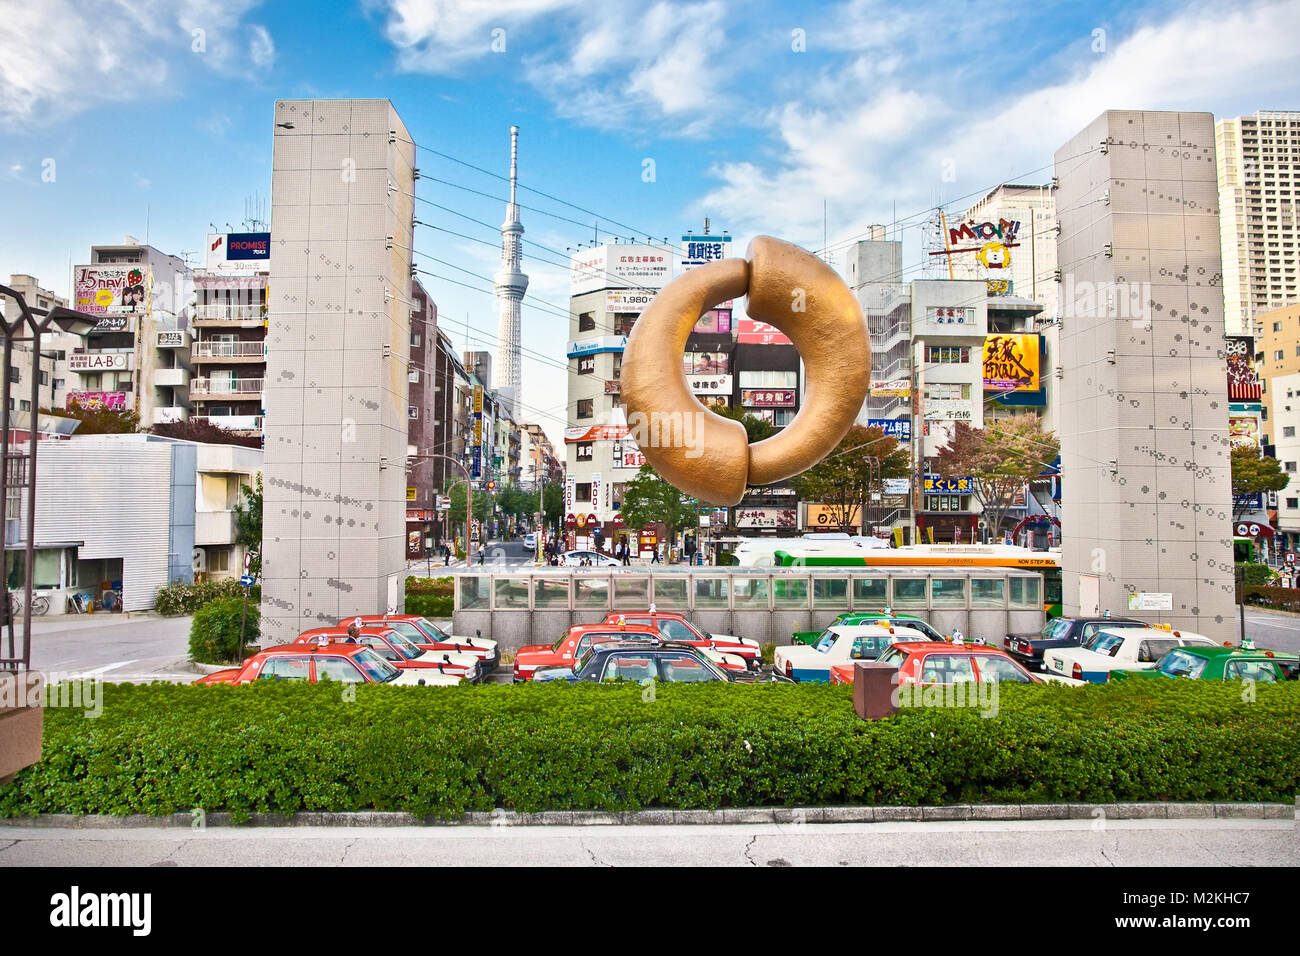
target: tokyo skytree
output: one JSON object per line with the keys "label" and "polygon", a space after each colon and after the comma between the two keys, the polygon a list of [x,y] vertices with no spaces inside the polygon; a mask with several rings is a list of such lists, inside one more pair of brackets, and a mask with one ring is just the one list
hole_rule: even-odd
{"label": "tokyo skytree", "polygon": [[497,370],[496,388],[517,422],[521,383],[521,306],[528,284],[528,276],[521,271],[523,226],[520,221],[519,208],[516,201],[517,181],[518,126],[511,126],[510,200],[505,220],[501,227],[502,245],[501,269],[494,274],[494,286],[499,305],[498,343],[496,364]]}

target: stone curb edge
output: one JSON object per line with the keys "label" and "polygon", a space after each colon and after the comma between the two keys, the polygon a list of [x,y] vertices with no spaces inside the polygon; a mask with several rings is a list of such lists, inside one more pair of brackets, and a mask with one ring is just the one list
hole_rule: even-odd
{"label": "stone curb edge", "polygon": [[293,814],[256,814],[246,823],[234,823],[229,812],[210,813],[204,819],[188,813],[155,816],[139,814],[121,816],[103,815],[50,814],[0,819],[0,826],[80,829],[185,828],[204,826],[279,827],[542,826],[729,824],[808,824],[948,821],[1198,819],[1300,820],[1300,805],[1273,803],[1118,803],[1104,804],[955,805],[926,807],[883,806],[688,810],[655,809],[623,812],[557,811],[522,813],[498,809],[490,812],[469,812],[456,819],[421,817],[399,812],[305,812]]}

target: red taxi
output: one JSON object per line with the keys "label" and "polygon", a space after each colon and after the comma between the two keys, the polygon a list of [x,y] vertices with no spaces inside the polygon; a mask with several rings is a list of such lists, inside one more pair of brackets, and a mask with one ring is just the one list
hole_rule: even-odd
{"label": "red taxi", "polygon": [[[471,681],[478,681],[482,676],[478,658],[468,654],[436,652],[424,649],[391,627],[361,627],[355,642],[370,647],[380,657],[402,670],[434,670]],[[319,644],[350,643],[352,639],[345,628],[335,626],[309,630],[299,635],[294,644]]]}
{"label": "red taxi", "polygon": [[[899,669],[899,684],[951,684],[967,682],[1045,683],[1043,679],[1030,673],[1003,649],[991,645],[944,642],[901,642],[892,645],[879,656],[878,663],[894,666]],[[831,667],[831,684],[853,684],[856,661]]]}
{"label": "red taxi", "polygon": [[761,647],[757,641],[730,635],[706,633],[678,612],[660,611],[653,609],[644,611],[616,611],[607,613],[605,624],[616,624],[621,620],[630,625],[653,625],[663,639],[681,643],[687,643],[701,649],[711,649],[727,654],[733,654],[743,658],[750,670],[758,670],[762,663]]}
{"label": "red taxi", "polygon": [[[516,653],[513,678],[515,682],[530,681],[539,668],[572,668],[591,646],[598,644],[634,640],[639,643],[664,644],[665,640],[654,627],[649,625],[604,623],[570,627],[554,644],[524,646]],[[724,671],[747,671],[747,663],[736,655],[724,654],[707,647],[699,652]]]}
{"label": "red taxi", "polygon": [[387,684],[395,686],[454,686],[461,682],[460,678],[435,671],[402,670],[378,656],[370,647],[358,643],[348,644],[290,644],[269,648],[250,657],[242,666],[215,672],[193,682],[197,685],[243,684],[255,681],[306,681],[315,683],[329,680],[352,684],[366,683]]}
{"label": "red taxi", "polygon": [[453,635],[424,617],[416,615],[404,615],[362,614],[343,619],[338,623],[344,628],[353,621],[359,620],[363,626],[378,626],[392,628],[425,650],[472,654],[480,660],[480,669],[486,673],[496,669],[500,660],[500,651],[496,641],[478,636],[470,637]]}

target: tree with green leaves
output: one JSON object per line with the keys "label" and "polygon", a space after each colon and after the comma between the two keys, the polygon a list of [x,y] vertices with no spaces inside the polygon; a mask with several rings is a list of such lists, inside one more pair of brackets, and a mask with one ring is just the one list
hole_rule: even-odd
{"label": "tree with green leaves", "polygon": [[740,422],[746,429],[748,443],[752,445],[775,434],[777,430],[773,424],[746,411],[740,406],[729,405],[716,407],[712,409],[722,417]]}
{"label": "tree with green leaves", "polygon": [[801,498],[805,501],[825,504],[838,532],[852,532],[859,524],[865,507],[872,494],[883,493],[883,479],[907,477],[911,472],[910,452],[900,447],[897,438],[885,434],[882,428],[854,425],[833,451],[820,462],[794,478],[792,483]]}
{"label": "tree with green leaves", "polygon": [[254,487],[241,483],[240,488],[241,501],[234,507],[235,533],[235,542],[253,555],[250,564],[250,574],[260,575],[261,569],[263,502],[263,475],[259,472],[256,476]]}
{"label": "tree with green leaves", "polygon": [[138,413],[129,409],[116,410],[103,405],[83,404],[73,397],[69,397],[63,410],[43,410],[46,414],[79,420],[80,424],[75,431],[75,435],[124,434],[140,432],[140,417]]}
{"label": "tree with green leaves", "polygon": [[552,529],[558,528],[565,517],[564,506],[564,491],[562,483],[557,481],[551,481],[546,484],[543,491],[544,513],[544,518],[547,526]]}
{"label": "tree with green leaves", "polygon": [[1266,493],[1283,491],[1289,483],[1289,477],[1275,458],[1260,456],[1258,448],[1252,445],[1232,448],[1230,461],[1233,502],[1233,522],[1239,521],[1251,510],[1257,497]]}
{"label": "tree with green leaves", "polygon": [[665,526],[669,543],[675,539],[676,534],[684,528],[694,526],[697,520],[697,503],[694,499],[684,496],[681,491],[660,477],[650,465],[641,465],[635,478],[626,483],[621,509],[625,525],[633,529],[646,528],[660,522]]}
{"label": "tree with green leaves", "polygon": [[981,429],[962,422],[955,422],[953,434],[944,448],[940,449],[935,470],[943,478],[970,478],[970,494],[981,506],[990,535],[996,539],[1001,536],[1007,510],[1018,502],[1030,481],[1043,473],[1059,454],[1060,442],[1054,434],[1042,431],[1039,418],[1030,413],[991,420]]}

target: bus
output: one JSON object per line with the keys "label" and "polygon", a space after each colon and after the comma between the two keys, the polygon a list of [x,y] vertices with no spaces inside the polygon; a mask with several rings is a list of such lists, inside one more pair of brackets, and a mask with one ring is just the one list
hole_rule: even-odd
{"label": "bus", "polygon": [[792,544],[775,551],[773,565],[777,567],[888,567],[914,568],[927,567],[1009,567],[1040,571],[1044,580],[1044,609],[1048,619],[1058,617],[1062,614],[1062,581],[1059,548],[1040,551],[1009,545],[913,545],[896,548],[863,548],[828,542],[814,548]]}
{"label": "bus", "polygon": [[873,537],[850,536],[846,533],[816,533],[797,537],[748,538],[740,540],[732,553],[733,564],[743,567],[769,567],[780,566],[775,555],[782,550],[802,550],[820,553],[824,551],[837,552],[852,549],[849,553],[854,554],[864,549],[887,549],[890,545],[889,540]]}

